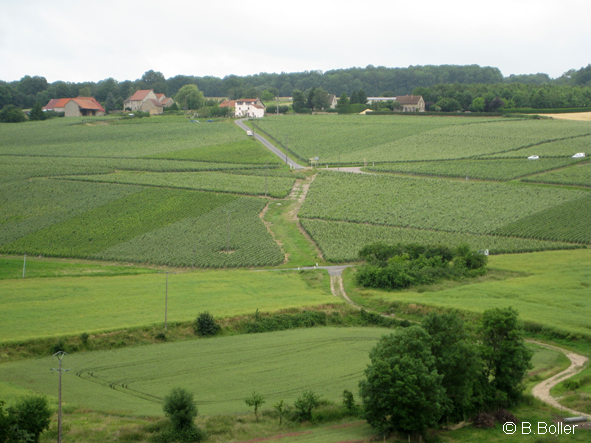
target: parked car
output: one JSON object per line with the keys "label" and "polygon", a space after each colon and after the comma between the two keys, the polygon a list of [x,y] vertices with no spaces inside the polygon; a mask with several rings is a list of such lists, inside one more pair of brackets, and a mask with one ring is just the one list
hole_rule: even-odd
{"label": "parked car", "polygon": [[253,136],[253,132],[251,131],[247,131],[246,134],[248,136]]}
{"label": "parked car", "polygon": [[585,157],[585,153],[578,153],[574,154],[571,158],[583,158]]}
{"label": "parked car", "polygon": [[539,156],[537,155],[532,155],[527,158],[530,160],[535,160],[539,159]]}

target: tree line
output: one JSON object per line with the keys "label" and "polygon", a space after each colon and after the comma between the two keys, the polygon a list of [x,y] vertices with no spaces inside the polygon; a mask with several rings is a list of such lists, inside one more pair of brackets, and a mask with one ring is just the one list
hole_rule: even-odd
{"label": "tree line", "polygon": [[[207,97],[227,97],[231,99],[260,97],[264,100],[270,100],[276,96],[293,96],[294,90],[307,91],[318,88],[338,96],[345,93],[350,97],[354,91],[363,90],[369,96],[392,96],[412,94],[426,96],[425,101],[435,103],[440,99],[451,95],[465,107],[471,105],[472,100],[489,92],[504,100],[513,100],[516,107],[529,106],[536,107],[591,106],[591,64],[578,70],[572,69],[556,79],[551,79],[547,74],[515,75],[504,77],[498,68],[471,65],[411,66],[407,68],[393,68],[368,66],[364,68],[353,68],[325,71],[309,71],[290,73],[262,73],[246,76],[229,75],[224,77],[178,75],[167,79],[163,73],[152,70],[145,72],[140,79],[119,81],[111,77],[97,82],[71,82],[57,81],[50,83],[42,76],[25,76],[19,80],[10,82],[0,81],[0,109],[9,104],[22,108],[31,108],[36,101],[45,104],[51,99],[84,96],[92,96],[103,104],[110,100],[117,109],[122,109],[124,100],[140,89],[152,89],[173,98],[184,85],[195,85]],[[468,104],[468,92],[472,98]]]}

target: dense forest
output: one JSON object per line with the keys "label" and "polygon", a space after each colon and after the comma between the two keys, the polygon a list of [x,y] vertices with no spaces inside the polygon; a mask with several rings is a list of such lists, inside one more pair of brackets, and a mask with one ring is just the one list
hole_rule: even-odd
{"label": "dense forest", "polygon": [[174,96],[183,85],[195,84],[206,97],[228,97],[232,99],[247,97],[262,97],[266,91],[266,97],[281,96],[292,96],[294,90],[305,91],[318,88],[338,96],[362,90],[368,96],[393,96],[409,94],[423,95],[427,103],[437,103],[443,98],[455,99],[465,108],[472,104],[475,98],[488,96],[487,103],[491,101],[490,96],[501,98],[506,107],[525,107],[546,108],[591,106],[591,64],[578,70],[572,69],[554,80],[544,73],[504,77],[498,68],[471,65],[411,66],[407,68],[393,68],[368,66],[364,68],[354,68],[325,71],[310,71],[291,73],[263,73],[242,77],[231,75],[222,78],[179,75],[167,79],[161,72],[147,71],[140,79],[120,81],[110,78],[95,82],[76,83],[57,81],[50,83],[42,76],[26,76],[17,81],[9,82],[0,81],[0,109],[9,104],[22,108],[30,108],[37,102],[45,105],[50,99],[81,96],[93,96],[103,104],[109,100],[121,109],[124,100],[139,89],[153,89],[158,93]]}

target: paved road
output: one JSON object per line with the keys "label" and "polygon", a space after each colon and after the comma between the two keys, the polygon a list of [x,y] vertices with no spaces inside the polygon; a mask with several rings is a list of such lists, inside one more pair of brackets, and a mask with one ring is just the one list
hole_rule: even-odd
{"label": "paved road", "polygon": [[[286,158],[286,155],[267,140],[255,132],[254,137],[258,140],[267,148],[285,162]],[[289,165],[295,169],[304,169],[307,167],[298,164],[292,159],[287,156],[287,161]],[[242,129],[246,131],[251,131],[251,128],[247,127],[243,122],[243,121],[248,119],[239,119],[234,122]]]}

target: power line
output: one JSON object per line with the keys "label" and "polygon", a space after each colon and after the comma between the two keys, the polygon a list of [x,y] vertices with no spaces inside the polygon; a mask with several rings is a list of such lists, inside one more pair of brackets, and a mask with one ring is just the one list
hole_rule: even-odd
{"label": "power line", "polygon": [[67,353],[63,351],[58,351],[52,356],[58,358],[59,364],[59,368],[53,368],[50,370],[58,372],[59,377],[58,388],[58,443],[61,443],[62,439],[62,428],[61,424],[62,414],[62,372],[70,371],[70,369],[62,369],[62,359]]}

